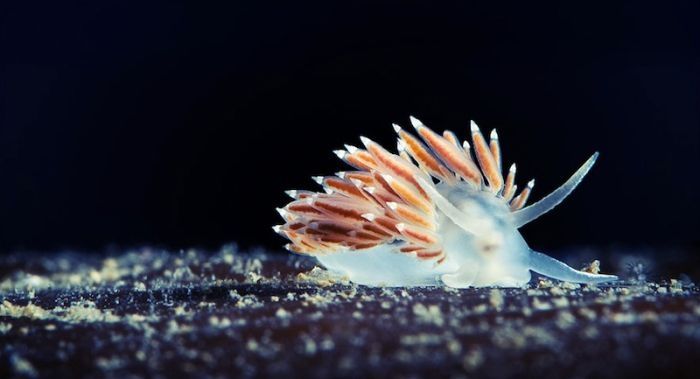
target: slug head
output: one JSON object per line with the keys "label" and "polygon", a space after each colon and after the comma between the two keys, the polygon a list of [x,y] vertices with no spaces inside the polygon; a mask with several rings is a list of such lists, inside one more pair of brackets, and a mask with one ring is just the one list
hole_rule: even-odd
{"label": "slug head", "polygon": [[457,223],[450,217],[443,213],[440,223],[440,232],[444,237],[448,256],[452,257],[460,268],[457,273],[444,275],[442,279],[449,285],[458,287],[475,286],[522,286],[530,280],[529,265],[529,249],[526,243],[512,222],[510,210],[503,201],[489,192],[472,189],[468,186],[450,187],[441,187],[444,198],[458,210],[460,219]]}

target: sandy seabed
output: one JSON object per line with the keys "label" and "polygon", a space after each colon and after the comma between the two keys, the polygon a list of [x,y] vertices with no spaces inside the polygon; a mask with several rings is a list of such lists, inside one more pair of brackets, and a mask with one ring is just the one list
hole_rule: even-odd
{"label": "sandy seabed", "polygon": [[620,274],[624,280],[611,286],[590,287],[535,278],[526,289],[374,288],[356,286],[315,266],[314,259],[282,253],[240,252],[230,245],[214,253],[196,250],[169,252],[149,248],[109,254],[13,254],[0,257],[0,378],[13,377],[287,377],[319,378],[334,377],[399,377],[496,378],[511,377],[564,378],[674,377],[698,377],[700,357],[700,291],[693,283],[698,267],[675,260],[650,260],[658,255],[619,251],[612,254],[587,248],[572,251],[567,262],[574,264],[608,254],[602,271]]}

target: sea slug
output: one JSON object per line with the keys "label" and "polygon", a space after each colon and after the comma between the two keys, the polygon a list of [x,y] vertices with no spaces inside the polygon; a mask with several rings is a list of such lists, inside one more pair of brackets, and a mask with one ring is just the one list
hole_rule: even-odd
{"label": "sea slug", "polygon": [[439,135],[412,116],[411,122],[420,139],[394,124],[398,137],[398,154],[393,154],[366,137],[360,137],[365,149],[347,145],[334,153],[355,169],[331,176],[313,177],[324,188],[324,193],[299,190],[286,191],[294,200],[278,210],[285,223],[272,228],[292,242],[286,245],[289,251],[315,256],[326,269],[345,275],[358,284],[377,286],[411,286],[444,285],[459,288],[493,286],[516,287],[525,285],[531,278],[530,270],[561,280],[583,283],[613,282],[618,277],[575,270],[562,262],[529,248],[518,229],[555,207],[574,190],[594,164],[599,153],[593,154],[562,186],[532,205],[524,206],[535,184],[533,179],[518,193],[515,181],[516,165],[511,165],[504,179],[498,133],[493,129],[487,142],[475,122],[471,122],[472,146],[466,140],[460,144],[454,133],[447,131]]}

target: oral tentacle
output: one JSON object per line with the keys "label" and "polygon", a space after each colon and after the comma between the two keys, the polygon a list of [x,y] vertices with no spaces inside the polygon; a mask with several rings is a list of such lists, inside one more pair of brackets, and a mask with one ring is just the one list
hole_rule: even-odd
{"label": "oral tentacle", "polygon": [[488,227],[480,224],[478,220],[471,217],[469,217],[456,207],[446,198],[432,185],[421,178],[416,177],[416,180],[421,186],[432,198],[434,203],[454,224],[458,226],[466,232],[475,235],[481,235],[488,232]]}
{"label": "oral tentacle", "polygon": [[594,274],[582,271],[576,270],[562,262],[545,254],[531,250],[530,253],[530,261],[529,268],[533,271],[558,280],[579,283],[601,283],[617,281],[618,277],[614,275]]}

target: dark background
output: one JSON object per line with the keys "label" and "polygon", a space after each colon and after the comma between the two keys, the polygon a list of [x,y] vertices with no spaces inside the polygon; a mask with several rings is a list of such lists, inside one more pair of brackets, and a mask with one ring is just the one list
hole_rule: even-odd
{"label": "dark background", "polygon": [[580,244],[648,246],[691,245],[699,244],[700,76],[699,11],[692,1],[657,4],[630,1],[594,7],[568,1],[562,4],[446,2],[439,6],[413,1],[373,2],[231,2],[227,5],[206,5],[201,3],[100,1],[75,4],[48,2],[3,2],[0,6],[0,252],[73,248],[84,250],[152,244],[175,248],[198,246],[214,248],[229,241],[278,249],[284,242],[269,229],[279,220],[274,208],[287,202],[283,189],[316,187],[309,176],[336,172],[344,167],[330,151],[348,143],[358,144],[363,134],[394,149],[393,121],[408,127],[408,115],[414,115],[438,131],[448,128],[466,137],[469,119],[475,119],[486,131],[498,127],[507,163],[517,161],[521,186],[532,176],[537,179],[533,200],[558,187],[595,149],[602,153],[597,165],[575,194],[555,212],[522,229],[532,246],[542,248]]}

